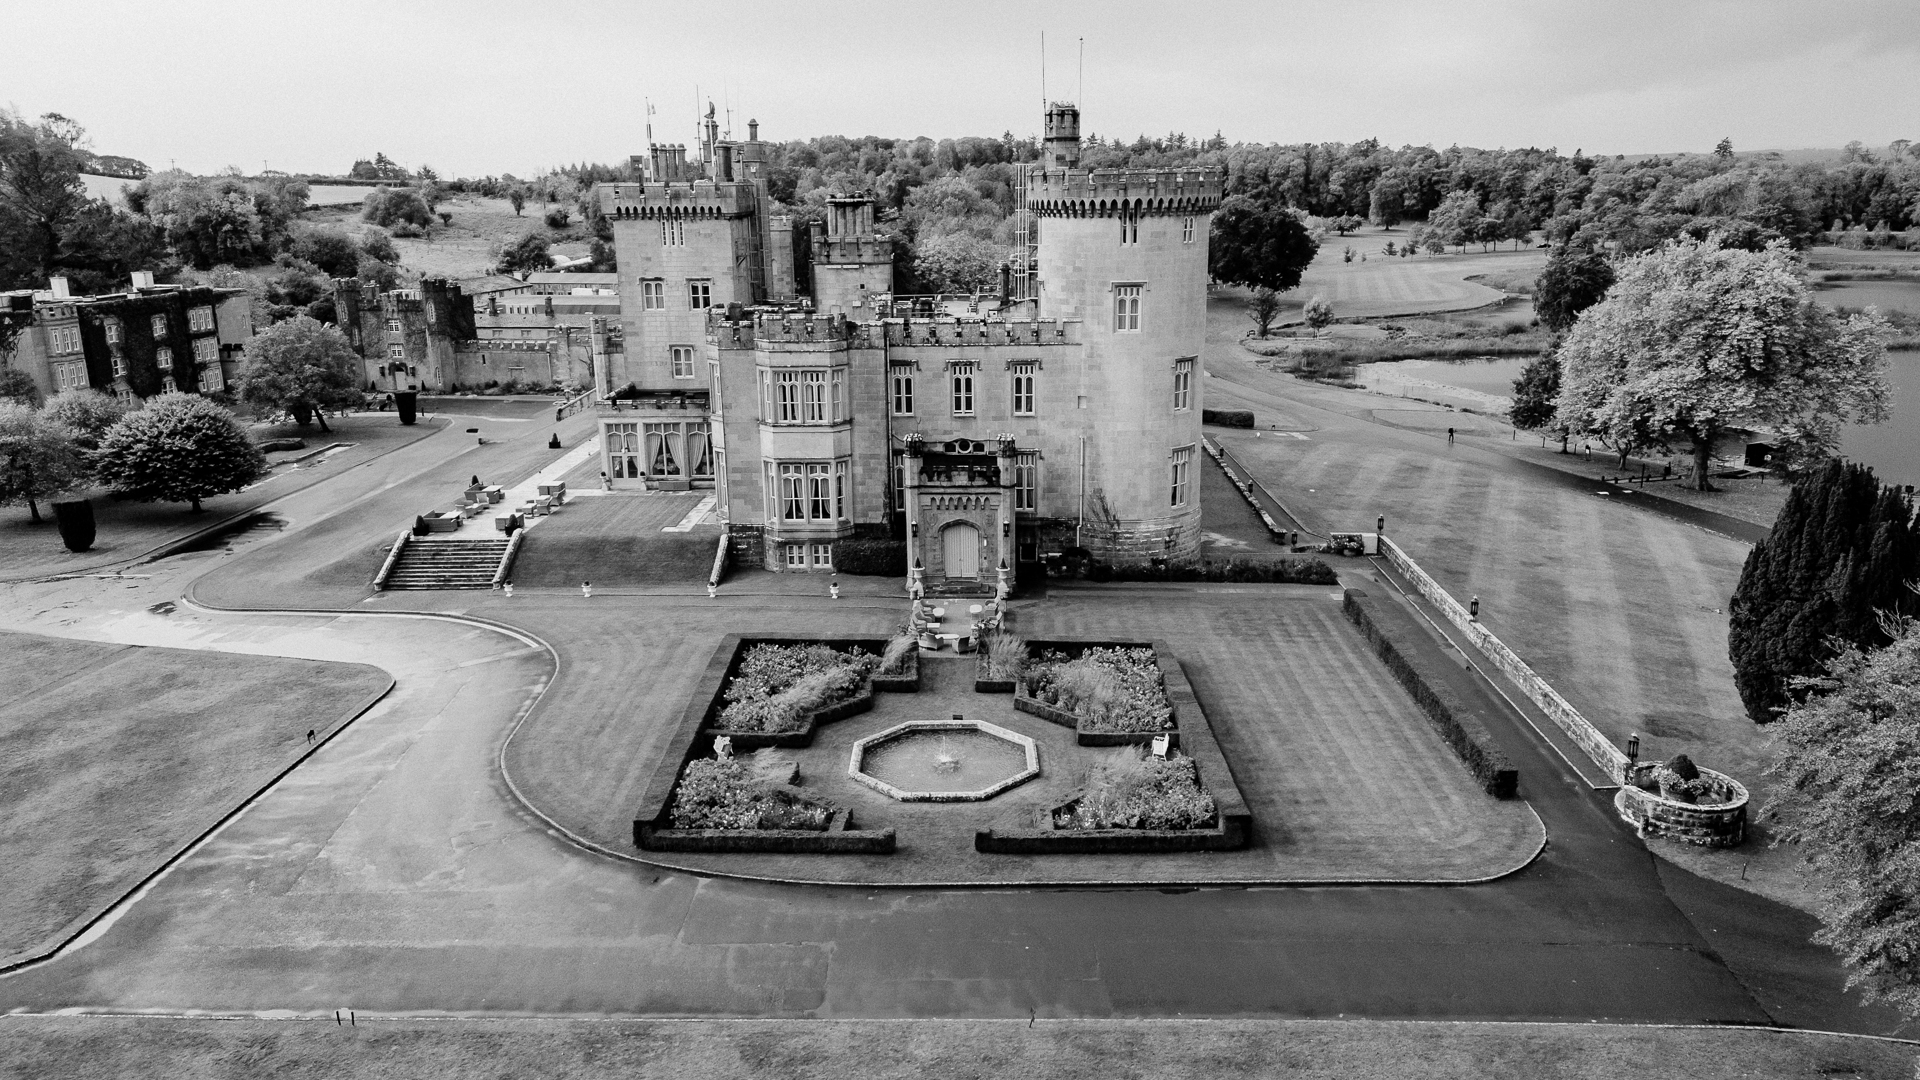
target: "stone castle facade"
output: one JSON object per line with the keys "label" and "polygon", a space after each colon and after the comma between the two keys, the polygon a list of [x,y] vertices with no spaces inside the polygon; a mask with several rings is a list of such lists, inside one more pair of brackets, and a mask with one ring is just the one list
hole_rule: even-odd
{"label": "stone castle facade", "polygon": [[811,296],[795,295],[792,226],[769,199],[756,123],[745,142],[722,141],[711,119],[698,161],[679,147],[652,147],[643,183],[603,183],[596,194],[615,231],[624,350],[599,370],[603,464],[615,488],[712,488],[738,553],[774,570],[830,571],[836,545],[864,537],[906,540],[909,562],[933,584],[983,582],[1074,545],[1111,562],[1189,561],[1198,553],[1202,351],[1210,216],[1221,200],[1221,178],[1214,169],[1087,171],[1079,167],[1078,109],[1058,104],[1047,111],[1044,155],[1024,176],[1025,241],[1002,280],[1018,283],[999,297],[902,297],[893,292],[891,243],[876,233],[870,196],[836,196],[809,240]]}

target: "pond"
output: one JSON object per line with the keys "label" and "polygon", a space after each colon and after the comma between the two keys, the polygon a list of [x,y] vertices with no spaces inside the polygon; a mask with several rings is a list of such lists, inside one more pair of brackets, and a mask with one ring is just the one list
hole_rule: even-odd
{"label": "pond", "polygon": [[[1883,424],[1848,428],[1841,433],[1841,453],[1874,469],[1878,477],[1886,482],[1920,485],[1920,351],[1889,352],[1889,381],[1892,387],[1891,418]],[[1478,361],[1401,361],[1365,366],[1382,370],[1363,373],[1384,392],[1393,393],[1397,381],[1409,386],[1408,396],[1447,400],[1445,393],[1422,393],[1421,383],[1458,388],[1477,396],[1510,397],[1513,383],[1530,358],[1501,358]],[[1462,398],[1454,403],[1478,407],[1473,398]]]}

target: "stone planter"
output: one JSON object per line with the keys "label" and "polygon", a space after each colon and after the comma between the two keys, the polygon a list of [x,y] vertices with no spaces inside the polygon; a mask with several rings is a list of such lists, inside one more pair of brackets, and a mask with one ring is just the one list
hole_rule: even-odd
{"label": "stone planter", "polygon": [[872,690],[876,692],[905,693],[917,693],[920,688],[920,667],[918,650],[906,654],[901,673],[889,675],[875,674],[871,680]]}
{"label": "stone planter", "polygon": [[700,734],[709,738],[723,736],[730,738],[737,752],[745,752],[770,747],[793,749],[811,745],[816,729],[820,726],[870,711],[874,706],[873,686],[870,680],[868,687],[853,697],[808,713],[803,729],[788,732],[739,731],[717,727],[704,728]]}
{"label": "stone planter", "polygon": [[1171,746],[1178,748],[1180,739],[1179,728],[1180,705],[1174,703],[1173,726],[1157,731],[1133,732],[1104,731],[1091,729],[1086,719],[1028,694],[1023,685],[1015,692],[1014,705],[1016,710],[1037,716],[1051,723],[1076,730],[1076,745],[1087,747],[1110,747],[1128,745],[1147,745],[1160,735],[1168,735]]}
{"label": "stone planter", "polygon": [[1076,798],[1042,811],[1046,819],[1027,829],[985,829],[975,832],[975,851],[1000,854],[1145,854],[1199,851],[1235,850],[1247,846],[1250,834],[1250,815],[1245,813],[1218,813],[1210,826],[1188,829],[1083,829],[1061,828],[1054,823],[1060,813],[1069,812],[1080,800]]}
{"label": "stone planter", "polygon": [[1732,847],[1744,841],[1749,793],[1739,782],[1728,776],[1702,767],[1699,772],[1708,790],[1688,802],[1637,786],[1636,776],[1631,775],[1616,794],[1615,805],[1617,813],[1643,837],[1652,836],[1708,847]]}

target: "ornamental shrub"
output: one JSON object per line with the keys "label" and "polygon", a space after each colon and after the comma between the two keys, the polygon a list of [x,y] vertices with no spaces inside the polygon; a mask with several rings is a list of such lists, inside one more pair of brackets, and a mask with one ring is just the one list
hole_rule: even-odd
{"label": "ornamental shrub", "polygon": [[876,674],[886,676],[904,676],[909,657],[914,656],[918,645],[917,639],[911,634],[901,634],[889,640],[881,657]]}
{"label": "ornamental shrub", "polygon": [[1130,747],[1094,767],[1084,793],[1070,814],[1061,815],[1058,825],[1078,829],[1128,828],[1139,829],[1184,829],[1204,827],[1216,817],[1216,806],[1210,794],[1200,786],[1195,761],[1186,757],[1159,758]]}
{"label": "ornamental shrub", "polygon": [[787,732],[802,730],[810,713],[856,696],[867,683],[879,663],[879,658],[856,649],[846,654],[825,645],[785,645],[763,644],[751,647],[722,695],[727,704],[721,711],[719,727],[732,731]]}
{"label": "ornamental shrub", "polygon": [[829,808],[801,801],[756,779],[742,761],[732,758],[712,758],[689,761],[678,784],[671,814],[673,827],[683,829],[791,829],[824,830],[831,813]]}
{"label": "ornamental shrub", "polygon": [[125,496],[141,501],[186,501],[199,513],[203,499],[247,487],[265,472],[265,459],[227,408],[195,395],[172,393],[153,398],[142,409],[129,413],[103,435],[94,459],[97,477]]}
{"label": "ornamental shrub", "polygon": [[985,635],[982,643],[984,647],[984,663],[986,678],[997,681],[1013,681],[1019,679],[1027,667],[1029,646],[1025,639],[1003,628],[998,628]]}
{"label": "ornamental shrub", "polygon": [[833,551],[834,570],[842,574],[865,576],[905,577],[907,570],[906,545],[904,541],[881,539],[849,539],[836,542]]}
{"label": "ornamental shrub", "polygon": [[1158,732],[1173,728],[1173,709],[1166,696],[1156,654],[1151,648],[1089,647],[1076,660],[1054,650],[1029,667],[1027,694],[1083,719],[1090,730],[1109,732]]}

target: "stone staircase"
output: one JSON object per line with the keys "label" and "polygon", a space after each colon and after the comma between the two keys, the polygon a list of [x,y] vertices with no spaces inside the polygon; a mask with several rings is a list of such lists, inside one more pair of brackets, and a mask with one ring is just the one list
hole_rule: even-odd
{"label": "stone staircase", "polygon": [[384,583],[385,589],[487,589],[492,587],[494,579],[508,553],[509,538],[459,538],[429,535],[411,537],[395,561]]}

